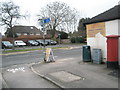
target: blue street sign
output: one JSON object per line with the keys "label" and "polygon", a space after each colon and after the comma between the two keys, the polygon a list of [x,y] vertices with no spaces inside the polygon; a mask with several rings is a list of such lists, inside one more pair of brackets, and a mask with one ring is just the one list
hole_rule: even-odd
{"label": "blue street sign", "polygon": [[50,18],[46,18],[48,19],[44,19],[44,23],[49,23],[50,22]]}

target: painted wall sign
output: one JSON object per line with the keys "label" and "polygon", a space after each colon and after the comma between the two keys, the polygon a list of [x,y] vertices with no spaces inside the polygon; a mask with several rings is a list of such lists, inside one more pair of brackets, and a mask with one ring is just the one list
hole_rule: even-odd
{"label": "painted wall sign", "polygon": [[103,35],[105,37],[106,36],[105,23],[103,22],[101,23],[89,24],[85,27],[87,27],[87,37],[95,37],[96,34],[99,33]]}

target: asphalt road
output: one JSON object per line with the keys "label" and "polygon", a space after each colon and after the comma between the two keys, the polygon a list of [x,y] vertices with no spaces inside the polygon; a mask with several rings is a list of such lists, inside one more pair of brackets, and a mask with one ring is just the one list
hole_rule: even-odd
{"label": "asphalt road", "polygon": [[[2,75],[7,84],[7,87],[12,88],[59,88],[59,87],[40,77],[36,74],[32,72],[30,68],[29,68],[32,63],[36,63],[42,61],[44,57],[44,53],[43,52],[45,51],[40,50],[42,51],[36,51],[21,53],[19,54],[5,55],[2,56]],[[59,60],[63,59],[70,60],[74,58],[77,59],[77,58],[81,58],[81,53],[82,49],[81,46],[75,46],[71,49],[59,49],[53,50],[54,55],[55,59],[55,60]]]}
{"label": "asphalt road", "polygon": [[[40,51],[33,51],[27,52],[23,52],[19,54],[5,55],[2,56],[2,68],[7,67],[14,65],[25,64],[34,63],[42,61],[44,57],[44,51],[42,50],[38,50]],[[69,50],[65,49],[67,50],[61,49],[63,50],[57,49],[58,50],[53,50],[53,55],[54,53],[55,60],[65,58],[63,59],[67,58],[71,58],[75,57],[76,58],[80,58],[81,52],[81,46],[77,46],[79,45],[75,46],[74,44],[73,49],[67,49]]]}

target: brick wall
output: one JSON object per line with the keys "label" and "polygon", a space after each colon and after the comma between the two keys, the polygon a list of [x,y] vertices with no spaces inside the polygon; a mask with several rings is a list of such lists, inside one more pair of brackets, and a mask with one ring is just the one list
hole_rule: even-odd
{"label": "brick wall", "polygon": [[66,44],[67,44],[71,43],[69,39],[63,39],[62,38],[61,43]]}
{"label": "brick wall", "polygon": [[[25,42],[29,41],[27,40],[32,40],[43,39],[43,36],[41,35],[42,36],[38,35],[32,35],[30,36],[26,35],[22,35],[16,38],[14,38],[14,40],[21,40]],[[3,36],[2,41],[10,41],[12,44],[13,40],[13,38],[10,38],[4,37]],[[49,39],[50,39],[50,36],[47,36],[44,38]]]}

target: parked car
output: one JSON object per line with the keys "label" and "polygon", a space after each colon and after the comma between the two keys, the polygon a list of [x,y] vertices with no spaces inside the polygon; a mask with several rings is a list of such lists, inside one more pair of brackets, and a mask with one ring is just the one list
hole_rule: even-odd
{"label": "parked car", "polygon": [[28,42],[26,42],[28,46],[36,46],[40,45],[37,41],[33,40],[28,40]]}
{"label": "parked car", "polygon": [[13,43],[12,45],[9,41],[2,41],[2,49],[7,48],[12,48],[13,47]]}
{"label": "parked car", "polygon": [[47,42],[47,45],[51,45],[50,41],[51,43],[51,40],[49,39],[44,40]]}
{"label": "parked car", "polygon": [[53,40],[48,39],[46,40],[48,43],[48,45],[56,45],[57,43],[57,42]]}
{"label": "parked car", "polygon": [[16,40],[15,42],[14,40],[14,45],[16,46],[20,46],[18,47],[22,46],[26,46],[26,42],[25,44],[22,40]]}
{"label": "parked car", "polygon": [[51,43],[50,41],[51,45],[56,45],[58,43],[56,41],[52,40],[51,39]]}
{"label": "parked car", "polygon": [[46,40],[44,43],[44,40],[36,40],[41,46],[45,46],[43,45],[47,46],[48,44],[48,42]]}

